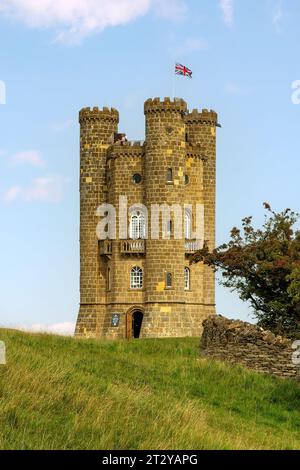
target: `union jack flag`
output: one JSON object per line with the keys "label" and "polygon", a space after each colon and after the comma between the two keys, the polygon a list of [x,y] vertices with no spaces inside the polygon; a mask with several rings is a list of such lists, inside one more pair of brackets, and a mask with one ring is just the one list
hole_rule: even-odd
{"label": "union jack flag", "polygon": [[190,78],[192,78],[192,71],[184,65],[177,63],[175,65],[175,74],[186,76]]}

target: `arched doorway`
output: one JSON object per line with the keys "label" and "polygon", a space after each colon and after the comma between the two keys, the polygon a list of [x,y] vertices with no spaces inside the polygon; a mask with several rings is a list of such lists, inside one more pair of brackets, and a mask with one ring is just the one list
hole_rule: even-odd
{"label": "arched doorway", "polygon": [[127,329],[126,334],[127,338],[139,338],[140,336],[143,319],[144,315],[142,311],[138,309],[134,310],[131,310],[131,311],[127,313]]}

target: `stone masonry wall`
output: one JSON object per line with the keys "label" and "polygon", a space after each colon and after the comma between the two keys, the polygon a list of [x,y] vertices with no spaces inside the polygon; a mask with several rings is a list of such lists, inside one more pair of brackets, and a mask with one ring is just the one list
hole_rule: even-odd
{"label": "stone masonry wall", "polygon": [[98,220],[96,209],[105,200],[106,178],[106,164],[107,150],[118,127],[119,115],[118,110],[105,108],[101,109],[95,107],[82,109],[79,116],[80,128],[80,296],[80,308],[75,333],[77,337],[95,337],[98,330],[102,331],[105,319],[106,309],[106,264],[100,261],[98,242],[96,231]]}
{"label": "stone masonry wall", "polygon": [[[215,186],[217,113],[206,110],[189,112],[185,100],[162,98],[147,99],[144,108],[146,130],[145,142],[115,142],[114,135],[118,129],[119,113],[114,109],[83,108],[80,113],[80,264],[80,309],[75,333],[77,337],[111,338],[120,339],[132,336],[132,319],[135,311],[140,311],[143,315],[140,337],[164,337],[193,336],[200,337],[203,319],[215,312],[214,272],[201,263],[189,266],[190,257],[200,242],[207,241],[213,250],[215,242]],[[99,219],[95,212],[101,203],[110,203],[119,215],[119,196],[126,196],[129,207],[142,204],[148,211],[148,237],[144,241],[142,250],[136,252],[124,251],[123,237],[119,233],[119,219],[117,215],[116,237],[109,241],[109,250],[97,239],[96,230]],[[183,210],[186,205],[191,207],[192,230],[196,229],[196,208],[198,204],[204,206],[204,234],[178,239],[174,234],[175,220],[173,211],[168,216],[173,225],[169,239],[164,238],[160,219],[159,239],[151,238],[152,219],[150,214],[151,205],[177,205]],[[130,272],[133,267],[141,268],[143,275],[143,285],[139,288],[130,288]],[[190,270],[189,289],[184,282],[185,268]],[[172,286],[166,286],[167,272],[172,275]],[[119,319],[118,326],[112,324],[112,319],[117,315]],[[137,173],[141,178],[137,184],[132,177]],[[166,177],[170,168],[172,172],[171,180]],[[184,230],[184,210],[181,225]],[[131,220],[128,214],[128,227]],[[131,238],[128,232],[127,241]]]}
{"label": "stone masonry wall", "polygon": [[201,355],[207,357],[233,363],[238,363],[243,365],[258,372],[271,374],[278,377],[300,379],[300,371],[299,366],[294,365],[292,361],[292,356],[295,351],[292,348],[292,341],[286,338],[280,336],[276,336],[271,332],[251,324],[236,320],[230,320],[218,315],[213,315],[204,320],[203,325],[203,332],[201,340]]}
{"label": "stone masonry wall", "polygon": [[[185,119],[187,134],[187,139],[190,144],[199,146],[205,158],[203,169],[203,192],[204,212],[205,228],[204,238],[210,250],[215,249],[215,222],[216,200],[216,126],[218,121],[218,117],[216,111],[204,109],[200,112],[195,109],[186,115]],[[215,276],[213,270],[207,266],[203,266],[203,302],[205,306],[205,311],[207,315],[215,313]]]}

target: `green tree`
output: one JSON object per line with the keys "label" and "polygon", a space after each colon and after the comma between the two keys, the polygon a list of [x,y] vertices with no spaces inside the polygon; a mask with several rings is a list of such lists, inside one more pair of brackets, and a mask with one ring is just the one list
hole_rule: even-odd
{"label": "green tree", "polygon": [[206,242],[203,249],[197,252],[192,259],[192,263],[202,262],[222,274],[220,284],[237,292],[242,300],[250,302],[254,315],[260,326],[267,328],[278,334],[283,334],[293,337],[298,336],[300,329],[300,231],[294,228],[300,215],[288,209],[278,214],[272,210],[269,204],[263,203],[267,212],[265,222],[262,228],[256,230],[252,224],[252,217],[247,217],[242,220],[242,231],[235,227],[231,231],[231,236],[229,242],[218,247],[213,252],[209,252]]}

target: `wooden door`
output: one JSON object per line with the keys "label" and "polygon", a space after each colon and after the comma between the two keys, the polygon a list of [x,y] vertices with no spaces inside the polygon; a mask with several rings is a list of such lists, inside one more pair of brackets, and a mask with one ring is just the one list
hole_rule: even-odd
{"label": "wooden door", "polygon": [[132,332],[133,334],[132,327],[132,319],[133,321],[132,314],[133,316],[132,312],[128,312],[126,316],[126,338],[128,339],[132,338]]}

